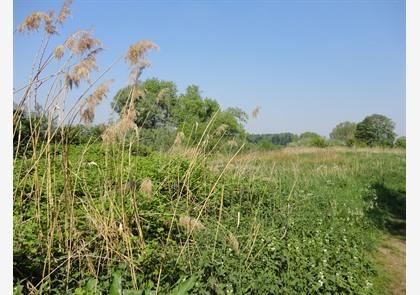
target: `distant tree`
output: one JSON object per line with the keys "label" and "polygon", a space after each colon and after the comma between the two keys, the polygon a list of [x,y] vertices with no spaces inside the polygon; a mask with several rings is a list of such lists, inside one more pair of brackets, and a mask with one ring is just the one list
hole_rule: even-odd
{"label": "distant tree", "polygon": [[330,138],[333,140],[339,140],[344,142],[348,145],[352,145],[352,142],[354,142],[356,129],[357,124],[352,122],[346,121],[341,123],[340,123],[334,128],[330,134]]}
{"label": "distant tree", "polygon": [[176,86],[173,82],[160,80],[155,78],[146,80],[135,85],[126,87],[118,91],[113,100],[112,106],[119,115],[129,103],[132,96],[135,102],[136,116],[135,122],[138,126],[142,126],[145,128],[158,128],[173,124],[171,115],[177,98],[177,91]]}
{"label": "distant tree", "polygon": [[215,100],[208,98],[204,98],[202,97],[198,86],[194,85],[189,85],[184,94],[181,94],[178,99],[177,103],[174,108],[173,115],[177,125],[188,124],[192,124],[206,122],[211,118],[214,113],[220,109],[219,104]]}
{"label": "distant tree", "polygon": [[328,143],[326,139],[320,135],[314,132],[303,132],[296,141],[292,142],[291,145],[296,146],[304,146],[323,147],[327,147]]}
{"label": "distant tree", "polygon": [[285,146],[294,140],[296,136],[292,133],[288,132],[286,132],[284,133],[274,134],[271,140],[273,144]]}
{"label": "distant tree", "polygon": [[383,115],[378,114],[374,114],[366,117],[362,122],[358,123],[356,127],[355,138],[359,141],[363,142],[369,146],[392,146],[396,135],[394,131],[395,123],[389,118]]}
{"label": "distant tree", "polygon": [[320,135],[314,132],[305,132],[301,134],[300,134],[299,138],[300,140],[304,139],[308,139],[313,138],[321,137]]}
{"label": "distant tree", "polygon": [[405,150],[406,146],[406,137],[404,136],[400,136],[402,137],[397,138],[394,144],[394,146],[400,148],[404,148]]}

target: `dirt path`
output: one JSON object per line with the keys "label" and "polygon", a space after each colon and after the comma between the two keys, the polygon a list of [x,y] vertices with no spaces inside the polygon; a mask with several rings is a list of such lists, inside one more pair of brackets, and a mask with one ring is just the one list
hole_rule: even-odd
{"label": "dirt path", "polygon": [[396,236],[386,235],[378,250],[377,261],[383,266],[386,276],[386,281],[385,285],[388,294],[393,295],[397,295],[406,294],[405,277],[406,265],[405,261],[406,255],[406,247],[405,240]]}

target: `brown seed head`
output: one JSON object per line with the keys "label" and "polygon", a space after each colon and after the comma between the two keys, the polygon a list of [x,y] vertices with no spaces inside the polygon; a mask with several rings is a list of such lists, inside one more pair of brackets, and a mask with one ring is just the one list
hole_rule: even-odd
{"label": "brown seed head", "polygon": [[251,113],[253,118],[257,118],[259,114],[261,108],[260,106],[256,106],[252,111],[252,113]]}
{"label": "brown seed head", "polygon": [[86,124],[92,123],[92,122],[94,118],[94,111],[96,106],[106,97],[107,93],[109,90],[109,85],[114,81],[110,80],[103,83],[98,86],[95,90],[86,100],[84,105],[82,105],[81,110],[81,117],[82,121]]}
{"label": "brown seed head", "polygon": [[141,186],[140,188],[141,192],[145,193],[149,198],[151,197],[153,193],[152,188],[152,181],[150,179],[146,179],[142,181]]}
{"label": "brown seed head", "polygon": [[181,144],[185,137],[184,133],[181,131],[182,132],[178,132],[174,141],[174,145],[177,146],[179,146]]}
{"label": "brown seed head", "polygon": [[101,45],[101,41],[99,39],[93,38],[91,32],[89,31],[83,30],[79,30],[74,33],[66,40],[65,45],[68,48],[75,54],[77,55],[81,55],[92,50],[95,50],[96,47]]}
{"label": "brown seed head", "polygon": [[34,12],[25,18],[25,20],[19,25],[18,30],[19,32],[30,31],[37,31],[45,14],[44,12]]}
{"label": "brown seed head", "polygon": [[54,16],[54,12],[52,11],[51,10],[48,14],[44,14],[43,19],[44,17],[44,29],[48,34],[52,34],[56,33],[56,29],[53,23]]}
{"label": "brown seed head", "polygon": [[61,24],[63,24],[66,19],[70,14],[70,8],[69,8],[72,3],[72,0],[66,0],[63,5],[57,18],[57,22]]}
{"label": "brown seed head", "polygon": [[179,220],[179,224],[186,229],[188,233],[192,232],[199,231],[205,228],[205,226],[198,220],[189,216],[181,216]]}
{"label": "brown seed head", "polygon": [[132,66],[139,63],[144,61],[144,56],[148,51],[153,50],[158,50],[159,47],[157,45],[150,41],[144,40],[142,40],[130,46],[129,47],[127,51],[125,59],[126,59],[128,63]]}
{"label": "brown seed head", "polygon": [[169,92],[169,88],[162,88],[159,92],[157,96],[156,97],[156,103],[159,103]]}
{"label": "brown seed head", "polygon": [[239,254],[239,243],[237,239],[234,234],[230,233],[229,233],[227,241],[230,247],[238,254]]}
{"label": "brown seed head", "polygon": [[59,60],[63,57],[65,48],[64,45],[60,45],[56,47],[54,51],[54,57],[58,60]]}

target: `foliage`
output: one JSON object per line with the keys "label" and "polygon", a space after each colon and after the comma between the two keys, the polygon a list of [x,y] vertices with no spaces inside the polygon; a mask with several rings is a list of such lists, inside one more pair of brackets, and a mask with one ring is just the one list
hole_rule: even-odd
{"label": "foliage", "polygon": [[313,147],[318,147],[323,148],[328,146],[329,144],[325,138],[318,134],[314,132],[303,132],[296,141],[292,142],[289,146],[294,146],[294,147],[298,146]]}
{"label": "foliage", "polygon": [[[284,154],[281,165],[273,158],[258,159],[250,166],[238,166],[240,159],[217,184],[218,169],[216,162],[198,162],[191,171],[191,160],[166,154],[134,155],[124,161],[125,148],[105,148],[100,145],[82,146],[73,145],[69,150],[69,162],[77,175],[69,174],[75,195],[74,206],[75,233],[86,241],[94,243],[83,250],[99,268],[100,280],[94,283],[88,261],[75,259],[67,286],[76,294],[98,294],[88,292],[94,287],[102,292],[125,290],[122,294],[145,294],[156,289],[160,270],[160,292],[165,293],[186,287],[191,294],[222,293],[246,294],[253,293],[275,294],[316,293],[374,293],[375,269],[366,254],[372,246],[372,236],[378,217],[370,213],[381,199],[375,183],[392,179],[403,179],[404,168],[401,155],[388,154],[370,154],[345,151],[331,158],[326,154]],[[16,187],[14,247],[15,282],[29,279],[35,284],[42,275],[43,257],[47,254],[43,239],[37,233],[48,230],[48,214],[42,214],[41,225],[34,216],[37,209],[30,188],[32,181],[28,179]],[[60,257],[67,257],[67,253],[57,246],[64,247],[65,238],[57,236],[56,246],[51,267],[58,267],[52,280],[44,288],[53,291],[63,290],[68,274],[65,267],[59,267]],[[178,217],[183,215],[198,216],[200,207],[216,182],[216,189],[200,219],[205,227],[187,239],[187,234],[177,222]],[[56,202],[66,202],[59,196],[64,193],[65,181],[60,171],[61,161],[54,161],[54,183],[52,189],[59,198]],[[147,178],[153,181],[153,195],[151,199],[139,189],[141,182]],[[104,249],[130,256],[105,260],[100,258]],[[20,180],[21,171],[27,161],[19,160],[14,171],[16,181]],[[46,162],[42,161],[32,179],[45,175]],[[137,287],[135,287],[130,267],[133,262],[136,267]],[[108,234],[98,225],[107,219]],[[141,236],[134,216],[141,216]],[[127,238],[136,246],[129,252],[126,245]],[[48,198],[46,189],[40,187],[41,199]],[[175,216],[174,227],[169,235],[171,216]],[[47,209],[48,203],[40,203],[42,212]],[[124,220],[123,232],[119,233],[118,226]],[[61,219],[66,220],[66,210],[60,212]],[[113,204],[119,204],[122,211],[113,209]],[[223,209],[219,225],[220,203]],[[181,180],[190,173],[187,183]],[[248,175],[253,175],[253,181],[247,181]],[[193,275],[194,279],[182,280]],[[113,242],[105,247],[108,240]]]}
{"label": "foliage", "polygon": [[[92,122],[95,108],[106,95],[108,89],[106,81],[67,110],[60,110],[68,119],[54,127],[54,113],[69,101],[71,91],[87,85],[83,93],[88,94],[96,80],[90,76],[97,69],[96,56],[101,50],[101,41],[93,37],[90,31],[76,31],[50,53],[50,47],[57,32],[56,23],[61,24],[69,14],[70,1],[65,1],[60,13],[33,12],[17,29],[22,32],[37,31],[42,24],[44,35],[28,83],[18,104],[27,107],[35,102],[42,90],[54,99],[49,109],[35,116],[14,111],[13,117],[15,150],[13,177],[13,273],[14,294],[236,294],[380,294],[381,286],[376,284],[377,271],[368,253],[375,250],[375,238],[381,230],[394,228],[394,218],[403,225],[405,190],[395,186],[403,184],[405,179],[404,150],[362,151],[355,149],[285,149],[261,153],[242,153],[246,115],[239,108],[222,110],[215,100],[202,97],[197,86],[191,86],[178,97],[174,83],[155,79],[139,82],[142,71],[150,65],[144,55],[157,47],[152,41],[142,40],[130,46],[125,56],[135,81],[132,86],[121,90],[114,101],[114,108],[122,114],[117,122],[105,127],[103,143],[97,140],[105,126],[93,128],[70,124],[80,118]],[[325,139],[315,133],[303,133],[296,144],[325,147]],[[62,70],[57,76],[44,71],[51,61],[60,61],[64,55]],[[215,153],[217,147],[227,147],[226,154]],[[263,144],[273,145],[273,141],[262,139]],[[52,128],[60,131],[57,137]]]}
{"label": "foliage", "polygon": [[283,132],[285,133],[271,134],[251,134],[247,135],[247,140],[252,143],[258,143],[266,139],[266,140],[270,141],[273,145],[276,145],[285,146],[294,141],[296,141],[298,136],[292,133],[288,132]]}
{"label": "foliage", "polygon": [[135,122],[138,126],[142,126],[145,128],[153,128],[164,127],[174,125],[171,120],[172,110],[173,109],[177,99],[176,94],[177,91],[176,86],[173,82],[155,79],[148,79],[143,82],[128,86],[118,91],[113,100],[112,105],[115,111],[120,114],[133,98],[135,103],[136,117]]}
{"label": "foliage", "polygon": [[397,138],[394,144],[395,147],[401,148],[405,149],[406,147],[406,137],[404,136],[400,136],[402,137]]}
{"label": "foliage", "polygon": [[334,140],[338,140],[342,141],[347,144],[346,145],[350,146],[354,143],[356,128],[356,123],[355,123],[347,121],[340,123],[334,128],[330,134],[330,138]]}
{"label": "foliage", "polygon": [[364,120],[357,124],[355,135],[355,138],[360,141],[365,143],[369,146],[392,146],[396,135],[394,131],[395,123],[389,118],[383,115],[373,114],[374,115],[367,116]]}

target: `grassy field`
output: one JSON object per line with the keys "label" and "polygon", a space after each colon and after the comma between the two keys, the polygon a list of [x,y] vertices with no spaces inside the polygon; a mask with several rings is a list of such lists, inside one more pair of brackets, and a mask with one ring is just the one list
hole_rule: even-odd
{"label": "grassy field", "polygon": [[264,152],[233,152],[229,155],[208,154],[200,145],[193,149],[174,145],[169,152],[141,156],[134,145],[120,144],[105,146],[99,144],[62,146],[53,144],[40,151],[14,157],[14,281],[16,294],[39,293],[62,294],[353,294],[400,294],[404,292],[405,182],[405,151],[396,149],[294,148]]}

